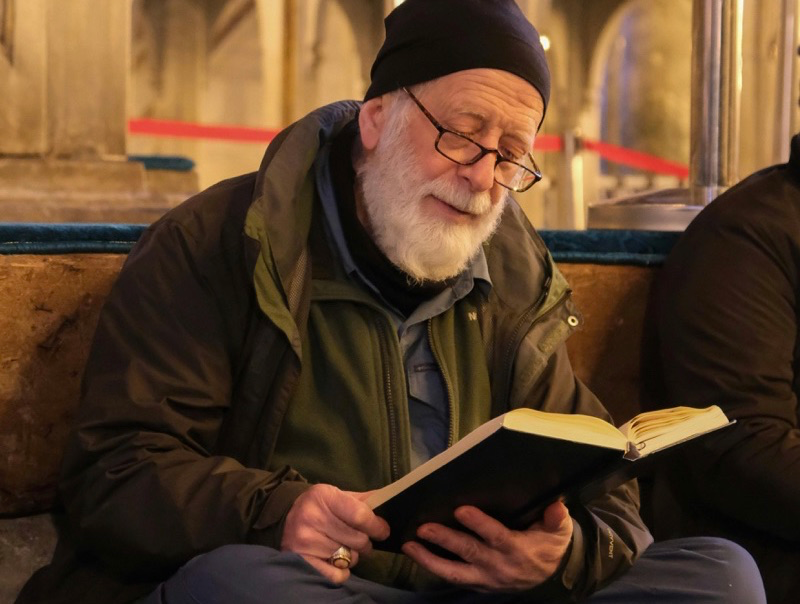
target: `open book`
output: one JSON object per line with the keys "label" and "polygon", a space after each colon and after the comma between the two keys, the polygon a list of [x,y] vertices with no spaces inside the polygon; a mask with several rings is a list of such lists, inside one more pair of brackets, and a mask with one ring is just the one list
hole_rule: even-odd
{"label": "open book", "polygon": [[376,513],[390,522],[391,534],[387,541],[374,543],[376,548],[397,552],[404,541],[415,540],[416,527],[425,522],[437,522],[459,528],[451,512],[460,505],[473,505],[515,529],[526,528],[536,520],[546,505],[563,496],[568,505],[572,502],[584,503],[612,489],[640,473],[649,465],[644,462],[677,445],[732,423],[717,405],[703,409],[679,407],[641,413],[618,429],[600,418],[584,415],[551,413],[524,408],[512,410],[483,424],[449,448],[398,480],[374,492],[366,501]]}

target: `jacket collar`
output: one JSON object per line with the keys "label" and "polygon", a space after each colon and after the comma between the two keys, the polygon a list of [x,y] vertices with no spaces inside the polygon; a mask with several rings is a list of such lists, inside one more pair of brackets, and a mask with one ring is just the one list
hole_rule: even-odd
{"label": "jacket collar", "polygon": [[281,279],[285,281],[292,273],[305,245],[310,223],[314,181],[313,165],[321,146],[333,139],[343,127],[357,116],[360,106],[358,102],[340,102],[322,107],[282,131],[268,147],[258,173],[251,210],[263,224],[268,237],[269,247]]}
{"label": "jacket collar", "polygon": [[307,244],[314,199],[314,177],[313,164],[321,146],[334,137],[349,122],[357,116],[360,106],[358,102],[341,102],[322,107],[283,130],[268,146],[256,179],[254,197],[245,221],[245,235],[259,242],[260,250],[253,275],[259,307],[287,337],[293,349],[301,357],[302,330],[305,326],[310,294],[310,262]]}

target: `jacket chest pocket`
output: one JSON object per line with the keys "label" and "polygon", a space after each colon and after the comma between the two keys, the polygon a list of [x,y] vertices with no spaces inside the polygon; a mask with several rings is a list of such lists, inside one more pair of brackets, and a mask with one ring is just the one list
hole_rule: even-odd
{"label": "jacket chest pocket", "polygon": [[563,303],[555,308],[545,316],[533,322],[519,346],[514,363],[514,378],[510,399],[512,406],[517,404],[523,394],[530,391],[543,374],[552,356],[566,341],[569,336],[584,322],[570,298]]}

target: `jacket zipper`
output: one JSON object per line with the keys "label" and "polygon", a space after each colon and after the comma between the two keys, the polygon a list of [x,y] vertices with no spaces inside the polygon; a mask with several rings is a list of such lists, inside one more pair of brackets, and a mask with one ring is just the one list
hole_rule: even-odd
{"label": "jacket zipper", "polygon": [[383,359],[384,377],[384,394],[389,424],[389,440],[390,462],[391,480],[394,481],[400,478],[398,454],[397,416],[394,404],[391,365],[388,361],[390,355],[389,346],[383,325],[379,325],[378,336]]}
{"label": "jacket zipper", "polygon": [[[397,425],[397,414],[394,403],[393,384],[390,359],[390,348],[384,324],[378,326],[378,336],[381,349],[384,380],[384,394],[389,424],[389,444],[390,458],[391,480],[396,482],[400,477],[398,451],[398,443],[399,439]],[[401,583],[407,582],[414,568],[414,562],[403,556],[396,572],[395,580]]]}
{"label": "jacket zipper", "polygon": [[428,318],[427,325],[428,339],[431,350],[439,368],[439,371],[442,376],[445,383],[445,387],[448,405],[448,434],[447,447],[453,446],[455,440],[455,423],[454,419],[455,407],[452,392],[452,387],[449,377],[444,370],[439,352],[434,342],[432,326],[432,320]]}

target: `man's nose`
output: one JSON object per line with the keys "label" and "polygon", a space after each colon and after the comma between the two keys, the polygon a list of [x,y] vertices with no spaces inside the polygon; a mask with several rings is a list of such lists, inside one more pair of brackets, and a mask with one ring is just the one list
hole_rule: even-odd
{"label": "man's nose", "polygon": [[494,177],[496,162],[497,159],[494,153],[488,153],[473,165],[459,165],[459,175],[468,181],[473,192],[483,192],[488,191],[494,186]]}

